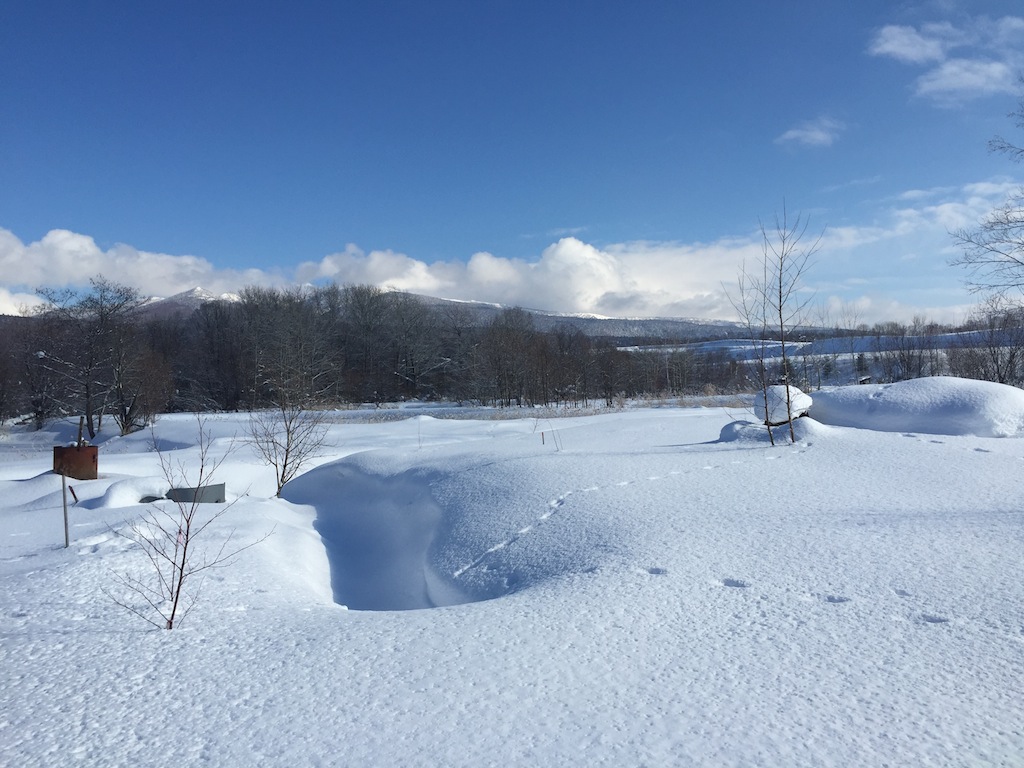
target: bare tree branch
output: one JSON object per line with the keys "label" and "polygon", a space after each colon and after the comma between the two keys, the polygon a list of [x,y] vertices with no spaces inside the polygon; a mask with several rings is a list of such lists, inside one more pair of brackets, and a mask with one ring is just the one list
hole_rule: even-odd
{"label": "bare tree branch", "polygon": [[275,496],[279,496],[285,484],[295,477],[322,448],[327,432],[327,411],[316,409],[308,409],[301,405],[282,400],[274,409],[255,411],[249,417],[249,441],[261,457],[275,469],[276,489]]}
{"label": "bare tree branch", "polygon": [[[245,545],[229,548],[235,531],[230,532],[215,550],[207,550],[200,540],[209,527],[232,507],[234,502],[210,510],[210,505],[201,503],[196,496],[189,500],[154,502],[146,513],[115,533],[136,545],[143,551],[149,566],[142,574],[116,574],[117,581],[127,593],[124,597],[107,593],[115,603],[159,628],[172,629],[187,617],[199,599],[206,571],[227,566],[240,553],[265,540],[271,533]],[[197,467],[191,472],[181,463],[160,452],[160,463],[169,485],[206,486],[227,456],[214,461],[210,455],[211,438],[201,418],[197,417],[199,433],[199,455]]]}
{"label": "bare tree branch", "polygon": [[791,329],[804,323],[813,297],[801,295],[803,277],[820,245],[823,233],[809,244],[804,243],[809,221],[799,215],[791,222],[784,204],[781,215],[776,214],[773,226],[768,227],[761,221],[762,253],[759,273],[751,274],[744,264],[738,279],[738,293],[734,296],[727,290],[731,302],[745,324],[755,343],[755,373],[764,404],[769,435],[773,445],[769,389],[771,382],[767,362],[768,336],[777,336],[780,345],[781,363],[780,378],[785,385],[787,416],[791,441],[795,442],[789,375],[790,368],[787,341]]}

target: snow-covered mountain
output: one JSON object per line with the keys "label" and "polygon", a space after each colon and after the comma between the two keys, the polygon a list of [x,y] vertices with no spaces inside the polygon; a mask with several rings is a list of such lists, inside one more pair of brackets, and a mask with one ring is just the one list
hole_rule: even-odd
{"label": "snow-covered mountain", "polygon": [[[572,326],[589,336],[616,339],[628,344],[662,340],[676,341],[711,337],[728,338],[741,333],[742,326],[735,322],[689,318],[617,318],[588,314],[559,313],[529,308],[523,308],[533,319],[535,327],[542,331],[550,331],[562,326]],[[236,302],[240,300],[237,294],[215,294],[199,287],[165,298],[151,298],[142,309],[149,317],[185,316],[207,303],[214,301]],[[410,294],[426,304],[439,309],[448,308],[459,311],[469,326],[485,326],[510,306],[500,304],[474,301],[460,301]]]}
{"label": "snow-covered mountain", "polygon": [[189,290],[167,297],[151,297],[139,310],[148,317],[157,318],[171,317],[175,315],[186,316],[205,304],[215,301],[236,302],[240,300],[239,295],[231,293],[215,294],[200,287],[195,287]]}

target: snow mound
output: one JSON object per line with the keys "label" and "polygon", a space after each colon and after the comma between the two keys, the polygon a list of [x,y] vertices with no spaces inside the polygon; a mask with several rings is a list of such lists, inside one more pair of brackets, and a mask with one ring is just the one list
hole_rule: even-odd
{"label": "snow mound", "polygon": [[101,497],[82,505],[93,508],[117,508],[140,504],[143,498],[150,497],[163,498],[170,489],[170,484],[163,477],[141,477],[116,481],[110,485]]}
{"label": "snow mound", "polygon": [[[768,431],[763,423],[742,420],[738,420],[725,425],[720,432],[718,442],[748,444],[752,446],[768,446],[771,442]],[[830,427],[808,418],[794,420],[794,435],[797,442],[806,443],[829,432]],[[779,427],[773,427],[776,443],[789,443],[788,426],[783,433],[779,431]]]}
{"label": "snow mound", "polygon": [[[787,413],[787,385],[774,385],[767,388],[764,397],[756,395],[754,409],[756,418],[763,423],[769,423],[774,426],[785,423],[789,420]],[[789,400],[793,418],[799,417],[806,414],[811,407],[812,401],[811,397],[796,387],[789,386]],[[765,405],[767,400],[767,410]]]}
{"label": "snow mound", "polygon": [[1005,437],[1019,435],[1024,429],[1024,390],[997,383],[948,377],[932,377],[889,384],[851,386],[816,392],[809,414],[812,418],[825,424],[892,432],[912,432],[949,435],[972,435],[982,437]]}

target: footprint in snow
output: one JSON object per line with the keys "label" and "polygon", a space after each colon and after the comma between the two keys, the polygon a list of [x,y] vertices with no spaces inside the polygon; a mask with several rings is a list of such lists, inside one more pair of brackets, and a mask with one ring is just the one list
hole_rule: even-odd
{"label": "footprint in snow", "polygon": [[0,562],[4,562],[11,563],[38,556],[36,553],[28,553],[30,554],[21,555],[8,558],[0,558]]}

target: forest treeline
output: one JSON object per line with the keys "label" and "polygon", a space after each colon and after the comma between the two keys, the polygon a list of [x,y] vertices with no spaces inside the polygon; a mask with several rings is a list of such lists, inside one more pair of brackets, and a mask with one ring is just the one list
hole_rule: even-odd
{"label": "forest treeline", "polygon": [[[458,304],[430,304],[413,295],[362,285],[312,287],[286,290],[250,287],[242,291],[239,301],[210,301],[191,312],[164,318],[145,311],[145,301],[132,289],[98,277],[87,292],[41,292],[47,306],[26,317],[5,317],[0,343],[0,418],[28,417],[39,427],[57,416],[82,415],[92,438],[105,418],[114,420],[123,434],[141,428],[157,413],[254,410],[269,407],[335,407],[350,403],[383,403],[414,399],[472,402],[503,407],[611,405],[624,398],[751,391],[751,365],[720,347],[682,346],[667,338],[662,349],[627,349],[586,335],[568,321],[548,330],[536,329],[532,316],[521,308],[506,309],[484,325],[475,322],[471,312]],[[807,353],[789,360],[788,380],[811,388],[867,375],[887,381],[946,373],[1019,385],[1024,377],[1024,334],[1018,308],[989,305],[959,331],[962,343],[936,343],[938,335],[952,331],[922,322],[829,330],[827,346],[806,345]]]}

